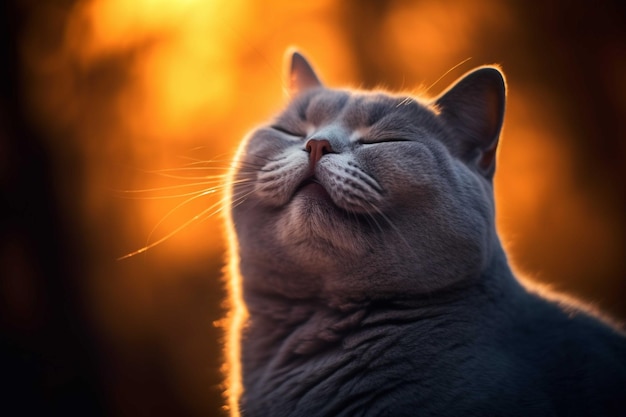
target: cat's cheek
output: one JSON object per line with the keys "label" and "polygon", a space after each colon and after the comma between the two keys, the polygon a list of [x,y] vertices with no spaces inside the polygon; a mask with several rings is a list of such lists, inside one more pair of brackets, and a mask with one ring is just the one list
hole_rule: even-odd
{"label": "cat's cheek", "polygon": [[341,155],[329,155],[319,161],[315,174],[330,196],[335,205],[346,212],[365,214],[371,214],[379,212],[384,204],[385,198],[384,191],[376,179],[371,176],[352,155]]}
{"label": "cat's cheek", "polygon": [[410,152],[405,149],[399,149],[371,158],[365,162],[373,177],[377,179],[381,186],[385,191],[385,204],[395,208],[404,207],[413,207],[417,209],[425,203],[436,200],[436,196],[442,192],[442,186],[439,172],[440,168],[429,154],[418,153],[415,149],[409,148]]}
{"label": "cat's cheek", "polygon": [[307,175],[307,159],[305,155],[297,150],[292,150],[278,155],[275,160],[268,162],[257,173],[257,177],[255,183],[254,195],[260,204],[278,207],[284,206],[292,199],[297,188]]}

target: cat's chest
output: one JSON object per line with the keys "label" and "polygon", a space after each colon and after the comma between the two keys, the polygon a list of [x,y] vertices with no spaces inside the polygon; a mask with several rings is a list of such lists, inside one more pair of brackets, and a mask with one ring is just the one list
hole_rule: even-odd
{"label": "cat's chest", "polygon": [[429,410],[434,403],[441,404],[442,396],[451,400],[463,390],[463,385],[469,382],[461,374],[454,376],[462,368],[462,364],[473,361],[470,348],[459,343],[456,326],[443,323],[439,326],[434,322],[427,325],[411,326],[399,324],[364,326],[351,332],[340,340],[320,347],[319,352],[293,356],[277,361],[277,355],[246,372],[246,386],[250,388],[243,401],[252,409],[264,410],[262,415],[314,415],[319,416],[388,415],[412,415],[416,407],[424,411]]}

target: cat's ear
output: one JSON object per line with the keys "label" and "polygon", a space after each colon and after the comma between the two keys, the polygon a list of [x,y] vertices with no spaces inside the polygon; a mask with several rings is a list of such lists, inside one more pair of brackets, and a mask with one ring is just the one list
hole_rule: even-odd
{"label": "cat's ear", "polygon": [[293,97],[304,91],[322,86],[322,84],[319,80],[312,67],[303,55],[292,49],[286,51],[285,56],[287,63],[287,84],[289,95]]}
{"label": "cat's ear", "polygon": [[503,74],[497,67],[485,66],[474,70],[463,76],[437,98],[434,103],[446,125],[452,128],[455,136],[455,142],[454,147],[461,153],[460,157],[470,164],[474,164],[485,177],[491,178],[495,170],[495,160],[498,141],[504,117],[506,93],[506,84]]}

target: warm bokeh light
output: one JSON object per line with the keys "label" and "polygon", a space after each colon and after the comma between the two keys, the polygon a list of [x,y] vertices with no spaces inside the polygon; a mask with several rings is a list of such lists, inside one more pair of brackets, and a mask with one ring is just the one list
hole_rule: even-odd
{"label": "warm bokeh light", "polygon": [[[496,176],[498,225],[506,248],[521,274],[578,296],[624,320],[626,223],[623,178],[626,155],[621,117],[625,108],[624,60],[625,30],[616,21],[610,7],[588,11],[561,1],[568,14],[555,18],[553,6],[496,1],[368,1],[138,0],[54,0],[36,8],[19,44],[28,121],[42,133],[57,180],[59,199],[84,254],[85,273],[80,282],[90,325],[100,346],[105,396],[111,415],[225,415],[221,367],[226,284],[220,279],[227,263],[220,205],[223,179],[238,144],[247,131],[279,110],[286,100],[282,78],[283,53],[288,46],[298,46],[314,64],[328,86],[438,92],[475,65],[500,64],[508,78],[509,99]],[[601,42],[579,35],[574,17],[584,15]],[[136,256],[116,262],[119,257],[163,240],[160,244]],[[30,301],[15,307],[16,314],[25,315]],[[15,270],[29,270],[16,255]]]}
{"label": "warm bokeh light", "polygon": [[72,33],[67,34],[72,39],[79,39],[78,52],[88,60],[93,60],[106,55],[133,48],[140,48],[139,56],[131,61],[129,70],[135,82],[120,101],[120,113],[129,116],[126,120],[134,134],[154,137],[166,140],[175,137],[188,138],[193,133],[187,130],[193,127],[198,128],[224,119],[233,109],[237,98],[232,94],[236,87],[232,49],[236,46],[234,41],[239,24],[246,22],[246,9],[240,0],[229,1],[227,8],[222,1],[174,1],[144,0],[136,2],[101,0],[83,4],[75,15],[79,22],[74,27],[88,28],[81,38]]}

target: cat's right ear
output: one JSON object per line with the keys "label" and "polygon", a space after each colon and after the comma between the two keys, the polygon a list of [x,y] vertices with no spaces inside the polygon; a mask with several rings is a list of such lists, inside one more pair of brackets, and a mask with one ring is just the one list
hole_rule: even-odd
{"label": "cat's right ear", "polygon": [[287,82],[288,92],[291,97],[293,97],[307,90],[314,88],[321,87],[322,85],[312,67],[303,55],[292,49],[288,49],[285,55],[287,63]]}
{"label": "cat's right ear", "polygon": [[459,150],[459,156],[467,162],[477,167],[480,172],[488,178],[492,178],[495,168],[496,150],[505,110],[506,92],[506,83],[503,75],[499,68],[494,66],[484,66],[470,72],[463,76],[436,99],[435,104],[440,116],[455,133],[455,142],[454,147]]}

